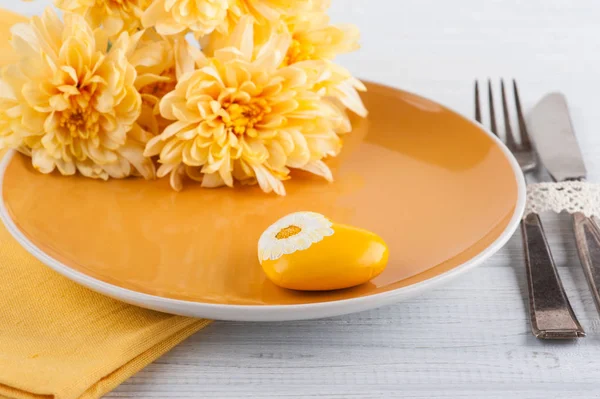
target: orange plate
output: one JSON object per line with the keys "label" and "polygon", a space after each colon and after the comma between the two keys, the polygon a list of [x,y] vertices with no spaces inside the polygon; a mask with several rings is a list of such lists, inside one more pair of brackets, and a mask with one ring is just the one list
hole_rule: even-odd
{"label": "orange plate", "polygon": [[[139,305],[195,316],[259,320],[320,317],[371,307],[402,298],[409,288],[472,265],[495,252],[515,230],[524,205],[524,183],[515,161],[502,144],[478,125],[436,103],[413,94],[377,84],[368,84],[368,92],[362,97],[371,114],[367,120],[353,119],[354,131],[345,137],[345,146],[339,157],[329,161],[336,182],[330,183],[303,173],[293,173],[293,178],[286,182],[287,197],[265,194],[257,187],[206,189],[189,183],[180,194],[171,190],[167,179],[150,182],[138,179],[99,181],[78,177],[39,174],[31,167],[30,159],[18,154],[5,163],[2,185],[3,217],[10,230],[29,250],[56,270],[94,289]],[[265,278],[257,259],[257,242],[263,230],[280,217],[295,211],[316,211],[337,222],[370,230],[382,236],[391,248],[388,268],[372,282],[350,289],[323,293],[297,292],[278,288]],[[338,301],[356,298],[355,306],[312,307],[330,311],[294,315],[283,311],[279,317],[264,312],[273,305],[302,305]],[[259,305],[244,308],[251,313],[227,313],[229,305]]]}

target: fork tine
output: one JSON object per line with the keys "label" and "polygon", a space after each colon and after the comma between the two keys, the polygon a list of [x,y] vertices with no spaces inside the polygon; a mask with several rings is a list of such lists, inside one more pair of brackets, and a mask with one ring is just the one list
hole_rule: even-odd
{"label": "fork tine", "polygon": [[476,121],[480,123],[482,122],[480,105],[480,101],[479,90],[478,82],[476,79],[475,84],[475,117]]}
{"label": "fork tine", "polygon": [[491,79],[488,79],[488,98],[490,114],[490,124],[492,133],[494,133],[497,137],[498,135],[496,122],[495,113],[493,99],[492,87],[491,83]]}
{"label": "fork tine", "polygon": [[519,132],[521,139],[521,144],[524,150],[531,150],[531,143],[524,118],[520,101],[516,80],[513,78],[513,88],[514,98],[518,119],[519,128]]}
{"label": "fork tine", "polygon": [[507,103],[505,91],[505,87],[503,79],[501,81],[501,92],[503,112],[505,128],[506,138],[506,145],[511,151],[517,148],[516,142],[512,131]]}

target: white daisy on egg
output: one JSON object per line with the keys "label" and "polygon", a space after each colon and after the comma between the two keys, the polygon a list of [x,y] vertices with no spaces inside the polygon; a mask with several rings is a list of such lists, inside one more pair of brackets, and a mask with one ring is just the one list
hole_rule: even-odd
{"label": "white daisy on egg", "polygon": [[333,235],[332,222],[323,215],[313,212],[296,212],[283,217],[267,228],[260,237],[258,244],[258,255],[260,263],[267,260],[276,260],[285,254],[289,254],[309,248],[311,245],[320,241],[325,237]]}

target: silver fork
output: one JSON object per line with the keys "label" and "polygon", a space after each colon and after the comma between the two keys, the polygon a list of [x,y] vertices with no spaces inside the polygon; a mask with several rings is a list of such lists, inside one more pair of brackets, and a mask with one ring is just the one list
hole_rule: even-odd
{"label": "silver fork", "polygon": [[[530,316],[532,332],[537,338],[546,339],[571,339],[586,336],[573,311],[560,280],[539,216],[535,214],[530,214],[521,223],[521,227],[525,256],[526,269],[528,281]],[[530,141],[522,110],[516,81],[513,79],[513,91],[519,129],[520,143],[516,141],[511,126],[504,83],[501,79],[501,93],[505,135],[504,141],[509,150],[513,153],[524,173],[532,172],[537,166],[537,158]],[[498,136],[491,80],[488,80],[488,95],[491,131]],[[478,82],[475,81],[475,118],[478,122],[482,123]]]}

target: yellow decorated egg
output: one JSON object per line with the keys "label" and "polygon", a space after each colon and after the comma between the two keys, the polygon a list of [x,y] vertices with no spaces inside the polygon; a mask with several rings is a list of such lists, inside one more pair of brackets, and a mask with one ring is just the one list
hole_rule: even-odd
{"label": "yellow decorated egg", "polygon": [[275,284],[281,287],[295,290],[316,291],[332,290],[352,287],[367,282],[381,273],[387,265],[389,252],[388,247],[381,237],[369,231],[351,226],[333,223],[323,215],[312,212],[297,212],[282,218],[266,229],[259,239],[258,248],[259,261],[268,278]]}

